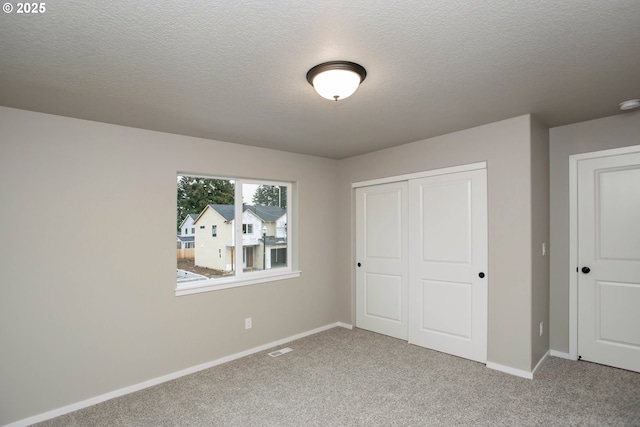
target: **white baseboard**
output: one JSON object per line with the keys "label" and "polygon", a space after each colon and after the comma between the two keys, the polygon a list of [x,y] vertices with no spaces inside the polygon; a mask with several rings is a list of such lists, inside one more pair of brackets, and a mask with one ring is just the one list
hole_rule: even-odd
{"label": "white baseboard", "polygon": [[550,355],[550,350],[548,350],[541,358],[538,362],[534,368],[532,372],[532,376],[535,375],[536,372],[543,364],[548,358]]}
{"label": "white baseboard", "polygon": [[487,362],[485,367],[492,369],[513,375],[528,379],[533,379],[533,372],[530,372],[507,366],[491,362]]}
{"label": "white baseboard", "polygon": [[342,327],[348,329],[352,329],[351,325],[341,322],[334,323],[266,344],[241,352],[188,368],[126,387],[122,388],[88,399],[8,424],[2,427],[24,427],[69,413],[118,397],[128,394],[206,369],[228,362],[281,345],[337,327]]}
{"label": "white baseboard", "polygon": [[342,322],[337,322],[336,325],[337,326],[351,330],[353,329],[353,325]]}
{"label": "white baseboard", "polygon": [[569,353],[562,352],[554,350],[550,350],[550,355],[552,356],[570,360],[575,360],[575,359],[571,357]]}
{"label": "white baseboard", "polygon": [[486,363],[487,368],[493,369],[513,375],[528,379],[533,379],[535,373],[543,364],[551,354],[548,350],[541,358],[531,372],[491,362]]}

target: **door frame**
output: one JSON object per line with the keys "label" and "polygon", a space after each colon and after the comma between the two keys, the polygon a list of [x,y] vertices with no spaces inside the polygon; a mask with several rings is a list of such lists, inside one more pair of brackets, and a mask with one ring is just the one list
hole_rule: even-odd
{"label": "door frame", "polygon": [[[351,184],[352,190],[351,200],[352,204],[351,220],[352,224],[351,255],[351,265],[355,265],[356,261],[356,238],[355,223],[356,219],[355,200],[355,190],[356,188],[396,182],[441,175],[484,169],[488,170],[487,161],[473,163],[455,166],[428,170],[419,172],[386,177],[364,181],[355,182]],[[356,326],[356,271],[352,267],[351,272],[351,325]]]}
{"label": "door frame", "polygon": [[391,183],[401,181],[408,181],[414,179],[440,175],[450,174],[459,172],[463,172],[481,169],[487,169],[487,161],[475,163],[423,171],[415,173],[393,176],[377,179],[352,183],[352,189],[360,187]]}
{"label": "door frame", "polygon": [[576,269],[579,267],[578,258],[578,165],[579,161],[640,152],[640,145],[623,147],[573,155],[569,156],[569,267],[569,357],[573,360],[578,360],[578,273]]}

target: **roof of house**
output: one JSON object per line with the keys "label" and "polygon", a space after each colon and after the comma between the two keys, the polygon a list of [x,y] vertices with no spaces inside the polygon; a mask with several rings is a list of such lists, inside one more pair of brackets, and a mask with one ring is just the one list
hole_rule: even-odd
{"label": "roof of house", "polygon": [[190,213],[188,214],[187,214],[181,223],[180,228],[182,227],[187,219],[190,218],[194,221],[196,220],[199,214],[194,213]]}
{"label": "roof of house", "polygon": [[271,246],[277,245],[280,244],[286,244],[286,238],[273,236],[265,236],[265,244]]}
{"label": "roof of house", "polygon": [[215,211],[221,216],[222,216],[225,221],[230,221],[234,219],[234,205],[218,204],[209,204],[199,213],[194,221],[194,225],[199,220],[208,209],[211,209]]}
{"label": "roof of house", "polygon": [[177,235],[177,240],[181,242],[194,242],[196,237],[192,236]]}
{"label": "roof of house", "polygon": [[207,206],[219,213],[226,221],[230,221],[234,219],[235,211],[235,206],[231,204],[210,204]]}
{"label": "roof of house", "polygon": [[281,217],[286,214],[286,209],[276,206],[262,206],[244,205],[245,210],[249,210],[261,219],[266,222],[271,222],[275,221]]}
{"label": "roof of house", "polygon": [[[260,219],[265,222],[274,222],[286,214],[286,209],[276,206],[260,206],[246,205],[243,205],[244,211],[249,211],[256,215]],[[197,217],[194,224],[201,215],[209,208],[213,209],[225,219],[225,221],[233,221],[235,214],[235,206],[231,204],[209,204]]]}

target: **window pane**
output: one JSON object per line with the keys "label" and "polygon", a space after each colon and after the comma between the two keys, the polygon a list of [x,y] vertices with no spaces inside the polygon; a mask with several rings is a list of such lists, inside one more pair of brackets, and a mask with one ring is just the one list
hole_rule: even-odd
{"label": "window pane", "polygon": [[268,272],[273,269],[283,269],[285,273],[291,266],[288,244],[287,190],[292,186],[286,183],[251,181],[239,179],[201,177],[178,175],[177,180],[177,288],[203,284],[206,288],[221,278],[234,278],[219,283],[227,285],[236,281],[260,279],[262,271]]}
{"label": "window pane", "polygon": [[248,270],[268,270],[287,266],[287,186],[282,186],[251,184],[243,184],[243,197],[244,201],[243,222],[247,227],[247,233],[243,235],[243,250],[245,255],[243,267]]}
{"label": "window pane", "polygon": [[[177,252],[177,284],[190,284],[194,282],[231,276],[235,275],[235,255],[234,214],[235,184],[234,180],[186,176],[177,176],[177,222],[178,238],[181,248]],[[196,232],[191,235],[179,235],[181,228],[186,232],[190,229]],[[189,242],[191,247],[187,249]]]}

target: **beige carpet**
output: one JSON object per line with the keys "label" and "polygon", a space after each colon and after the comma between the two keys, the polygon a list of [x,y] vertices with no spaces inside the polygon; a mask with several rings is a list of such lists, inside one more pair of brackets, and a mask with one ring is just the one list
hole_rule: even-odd
{"label": "beige carpet", "polygon": [[276,358],[268,357],[266,351],[47,421],[37,426],[474,426],[640,426],[640,374],[585,362],[574,362],[551,357],[540,369],[532,381],[489,369],[480,364],[411,345],[396,339],[357,329],[336,328],[286,344],[294,351]]}

